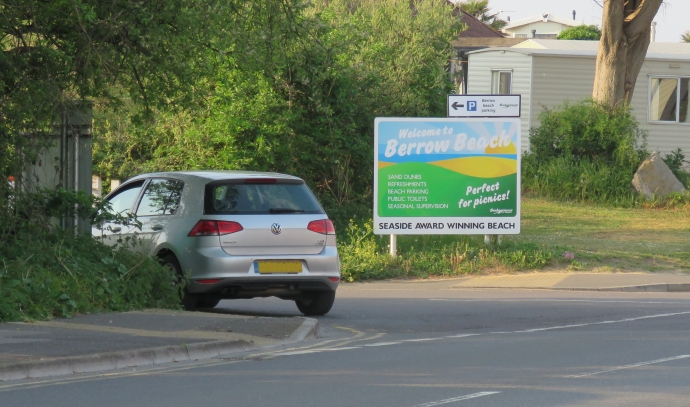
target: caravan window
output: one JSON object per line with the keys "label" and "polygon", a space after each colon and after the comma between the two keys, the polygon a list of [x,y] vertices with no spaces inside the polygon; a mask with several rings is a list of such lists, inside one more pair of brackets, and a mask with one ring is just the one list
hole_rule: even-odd
{"label": "caravan window", "polygon": [[491,94],[511,94],[512,80],[512,71],[492,71],[492,77]]}
{"label": "caravan window", "polygon": [[650,78],[650,97],[649,120],[653,122],[663,122],[690,123],[688,100],[688,95],[690,78],[670,78],[666,77],[660,78]]}

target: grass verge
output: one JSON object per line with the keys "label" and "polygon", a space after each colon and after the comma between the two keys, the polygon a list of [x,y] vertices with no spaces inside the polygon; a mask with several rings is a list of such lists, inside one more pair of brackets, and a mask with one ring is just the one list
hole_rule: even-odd
{"label": "grass verge", "polygon": [[0,322],[27,320],[43,320],[55,317],[70,317],[74,314],[107,311],[125,311],[148,308],[165,308],[180,309],[177,279],[171,271],[159,265],[155,259],[131,251],[124,247],[112,249],[89,236],[77,236],[61,230],[40,234],[19,233],[5,239],[0,252]]}
{"label": "grass verge", "polygon": [[516,242],[540,244],[545,247],[562,246],[574,253],[575,258],[570,265],[570,269],[589,271],[641,271],[690,272],[690,253],[687,248],[690,237],[690,207],[686,205],[655,207],[652,201],[647,207],[629,208],[614,208],[583,204],[555,202],[543,199],[531,198],[522,198],[522,234],[513,238]]}
{"label": "grass verge", "polygon": [[690,238],[690,209],[687,205],[659,208],[612,208],[588,204],[555,202],[542,198],[522,197],[522,234],[514,236],[504,236],[502,245],[484,245],[483,236],[398,236],[399,256],[393,258],[388,255],[389,236],[374,236],[370,224],[358,225],[351,223],[340,236],[341,242],[339,246],[344,281],[354,281],[371,279],[449,277],[483,273],[546,270],[603,271],[645,271],[690,272],[690,254],[687,249]]}

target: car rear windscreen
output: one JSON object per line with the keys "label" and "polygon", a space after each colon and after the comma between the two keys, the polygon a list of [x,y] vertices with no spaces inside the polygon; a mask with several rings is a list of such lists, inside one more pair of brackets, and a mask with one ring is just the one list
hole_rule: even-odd
{"label": "car rear windscreen", "polygon": [[323,214],[323,210],[312,193],[303,181],[295,180],[245,180],[217,181],[206,185],[204,208],[204,214]]}

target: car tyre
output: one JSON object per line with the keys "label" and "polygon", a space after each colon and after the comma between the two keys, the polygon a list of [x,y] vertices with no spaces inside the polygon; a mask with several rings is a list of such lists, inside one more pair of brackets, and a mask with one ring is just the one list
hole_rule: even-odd
{"label": "car tyre", "polygon": [[[172,254],[166,254],[160,258],[160,264],[174,271],[176,276],[178,277],[178,283],[182,283],[184,280],[184,278],[181,267],[176,257]],[[185,286],[180,293],[181,300],[181,304],[184,310],[191,311],[196,310],[198,298],[193,294],[189,293]]]}
{"label": "car tyre", "polygon": [[321,316],[327,314],[331,309],[334,303],[335,297],[335,291],[325,291],[314,293],[305,298],[299,299],[295,301],[298,309],[306,316]]}

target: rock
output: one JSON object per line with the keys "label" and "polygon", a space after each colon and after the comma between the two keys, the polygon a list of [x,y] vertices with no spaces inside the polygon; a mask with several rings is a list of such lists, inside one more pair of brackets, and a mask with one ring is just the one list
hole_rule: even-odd
{"label": "rock", "polygon": [[658,152],[653,152],[649,158],[640,165],[632,180],[632,186],[637,192],[644,195],[648,198],[656,197],[664,197],[673,192],[686,192],[685,188],[672,172],[660,156]]}

